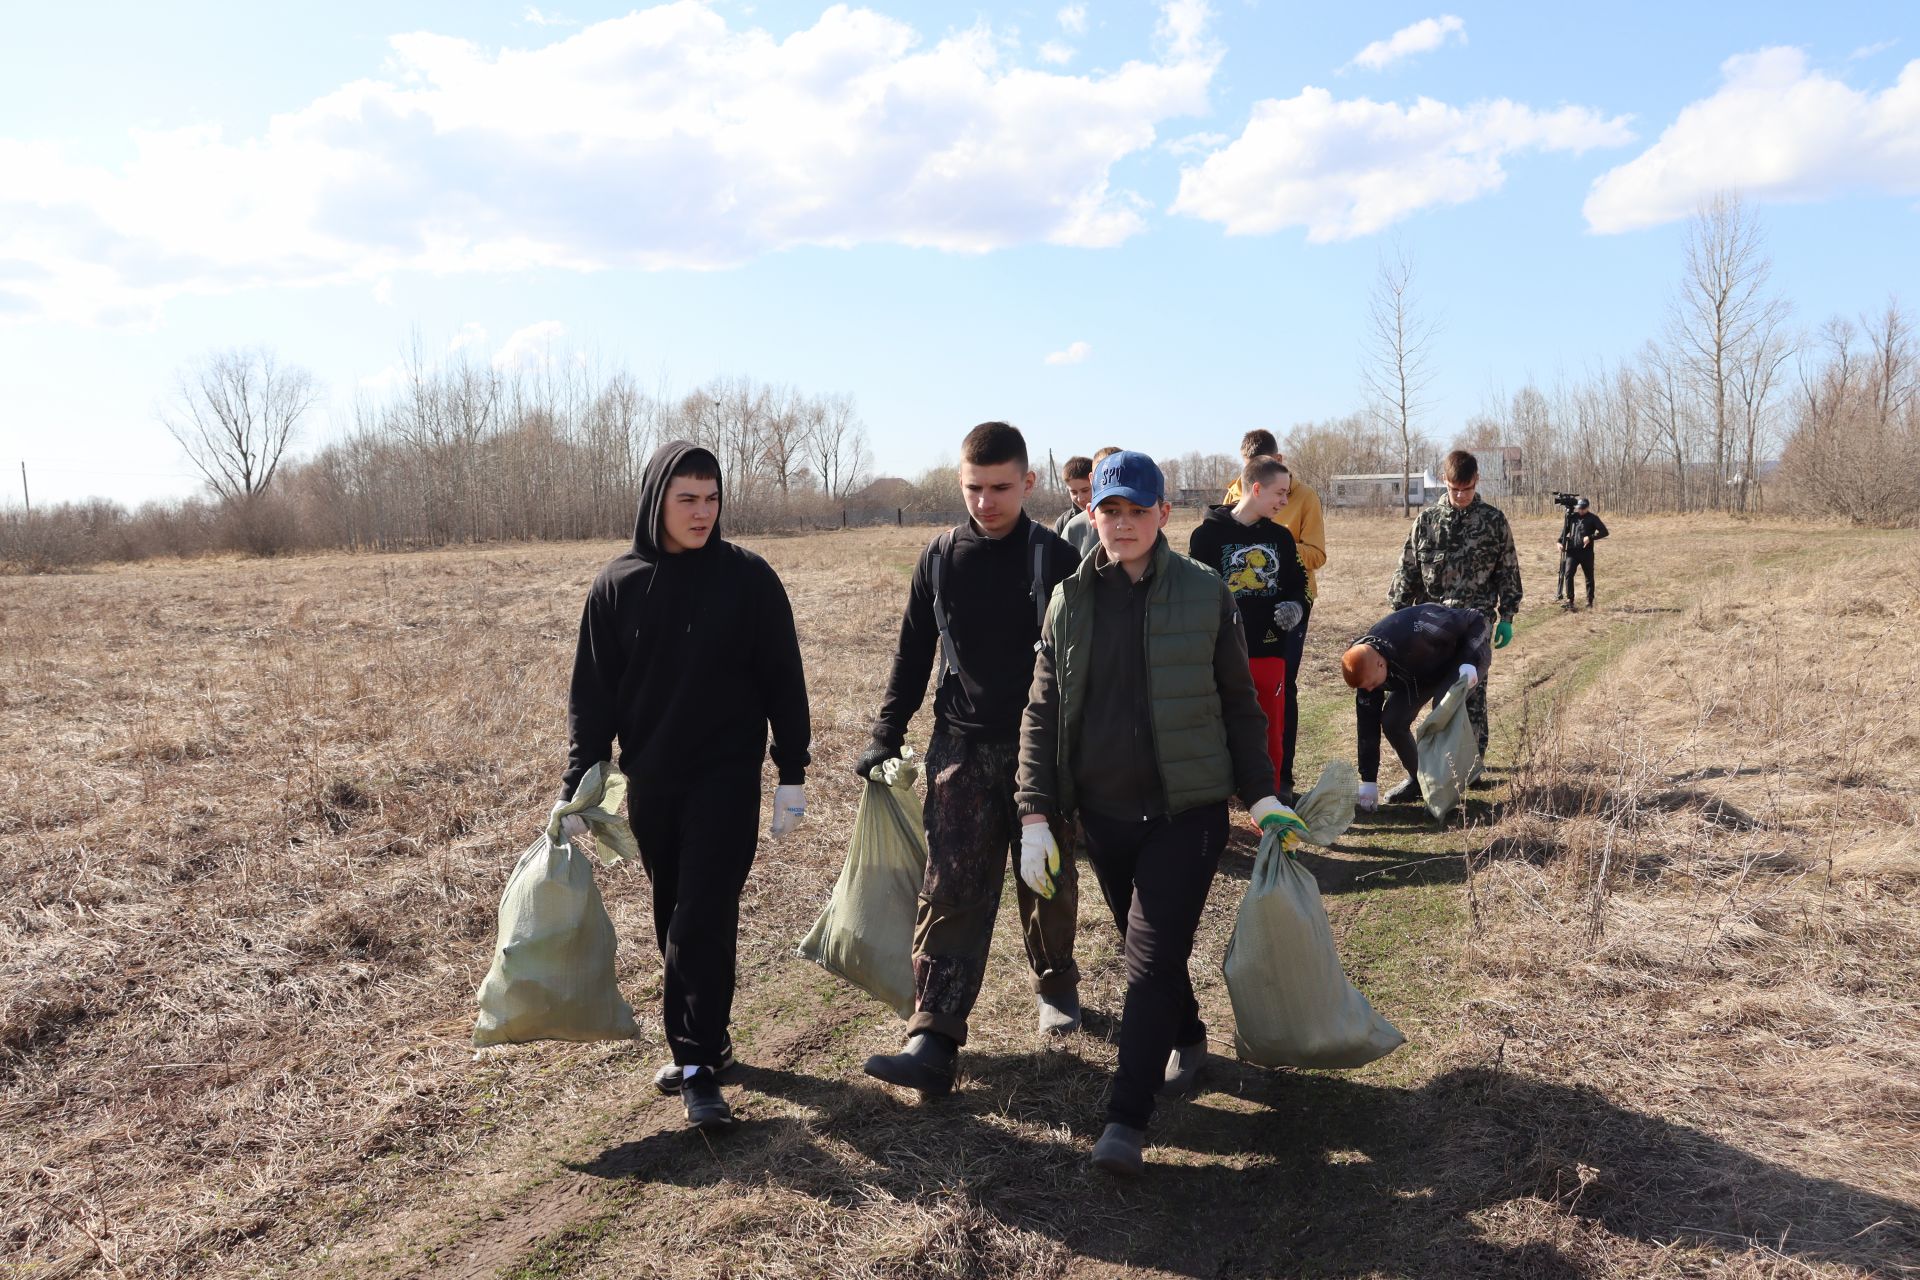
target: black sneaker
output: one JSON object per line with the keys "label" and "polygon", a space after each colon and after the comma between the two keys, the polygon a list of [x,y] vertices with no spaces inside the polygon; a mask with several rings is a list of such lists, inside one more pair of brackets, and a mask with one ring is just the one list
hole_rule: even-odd
{"label": "black sneaker", "polygon": [[722,1094],[719,1082],[710,1070],[700,1070],[684,1081],[680,1092],[689,1126],[702,1130],[710,1130],[728,1127],[735,1121],[730,1107]]}
{"label": "black sneaker", "polygon": [[[655,1086],[661,1094],[672,1095],[681,1092],[683,1079],[681,1065],[669,1062],[658,1069],[653,1080]],[[715,1070],[716,1077],[724,1082],[736,1065],[733,1047],[729,1039],[723,1046],[719,1065]]]}
{"label": "black sneaker", "polygon": [[929,1032],[912,1035],[901,1053],[889,1055],[874,1055],[863,1064],[866,1074],[899,1087],[915,1089],[928,1096],[944,1095],[952,1090],[958,1047],[947,1036]]}
{"label": "black sneaker", "polygon": [[1423,794],[1416,778],[1406,778],[1403,782],[1386,793],[1381,798],[1382,804],[1420,803],[1423,799]]}

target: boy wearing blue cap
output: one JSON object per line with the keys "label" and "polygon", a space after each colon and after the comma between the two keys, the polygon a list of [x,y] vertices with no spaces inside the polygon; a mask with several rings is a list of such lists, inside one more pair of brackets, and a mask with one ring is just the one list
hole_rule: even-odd
{"label": "boy wearing blue cap", "polygon": [[1160,469],[1146,454],[1122,450],[1096,464],[1090,508],[1100,544],[1052,594],[1021,734],[1017,796],[1022,826],[1021,877],[1037,894],[1049,895],[1062,861],[1048,819],[1079,817],[1090,861],[1124,940],[1128,985],[1106,1127],[1092,1154],[1095,1165],[1115,1174],[1139,1174],[1145,1133],[1158,1093],[1183,1093],[1194,1085],[1205,1055],[1205,1035],[1187,966],[1207,892],[1228,836],[1228,798],[1239,795],[1258,826],[1305,832],[1301,821],[1274,796],[1274,772],[1233,596],[1218,576],[1170,548],[1162,531],[1169,515]]}

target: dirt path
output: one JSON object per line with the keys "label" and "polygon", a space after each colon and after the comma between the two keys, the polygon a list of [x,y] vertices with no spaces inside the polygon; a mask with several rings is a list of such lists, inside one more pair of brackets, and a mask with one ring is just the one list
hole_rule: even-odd
{"label": "dirt path", "polygon": [[[1582,1232],[1612,1230],[1683,1275],[1721,1270],[1728,1258],[1648,1237],[1619,1215],[1605,1226],[1565,1213],[1536,1235],[1488,1226],[1561,1185],[1587,1191],[1577,1150],[1540,1151],[1523,1117],[1550,1113],[1589,1135],[1626,1133],[1679,1166],[1702,1156],[1698,1134],[1586,1090],[1506,1073],[1468,1047],[1463,1006],[1474,996],[1458,962],[1466,931],[1465,861],[1504,802],[1515,751],[1554,701],[1603,679],[1624,653],[1654,637],[1707,584],[1787,562],[1812,569],[1857,549],[1857,538],[1703,531],[1686,546],[1616,537],[1602,582],[1603,611],[1566,616],[1542,602],[1545,564],[1528,564],[1533,600],[1493,671],[1495,786],[1444,830],[1415,814],[1382,812],[1311,861],[1353,977],[1410,1037],[1407,1048],[1355,1073],[1262,1072],[1217,1055],[1200,1097],[1165,1107],[1155,1121],[1149,1178],[1115,1188],[1085,1166],[1112,1060],[1123,975],[1096,893],[1082,893],[1082,952],[1089,1029],[1063,1047],[1037,1042],[1011,931],[1003,928],[966,1057],[967,1080],[955,1097],[927,1105],[864,1081],[858,1061],[895,1043],[897,1024],[767,943],[765,960],[743,980],[735,1034],[745,1066],[731,1092],[743,1124],[712,1142],[681,1128],[678,1102],[653,1095],[643,1055],[489,1135],[427,1187],[337,1223],[322,1244],[284,1264],[285,1274],[412,1277],[946,1275],[958,1276],[1585,1275],[1564,1246]],[[1218,964],[1252,857],[1244,836],[1226,860],[1197,942],[1194,975],[1218,1054],[1229,1052],[1231,1022]],[[1302,761],[1350,752],[1351,701],[1322,678],[1306,692]],[[1789,1178],[1742,1150],[1706,1151],[1759,1195],[1841,1197],[1848,1188]],[[1381,610],[1356,597],[1322,603],[1308,669],[1327,672],[1340,642]],[[1613,582],[1644,584],[1615,606]]]}

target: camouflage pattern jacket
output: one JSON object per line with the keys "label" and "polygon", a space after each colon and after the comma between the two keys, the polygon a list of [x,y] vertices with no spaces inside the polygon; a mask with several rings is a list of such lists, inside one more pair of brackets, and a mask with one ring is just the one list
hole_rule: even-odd
{"label": "camouflage pattern jacket", "polygon": [[1427,601],[1455,608],[1474,608],[1497,620],[1512,622],[1522,601],[1522,583],[1513,536],[1504,513],[1476,496],[1467,508],[1455,508],[1443,492],[1440,500],[1422,509],[1409,533],[1387,600],[1395,611]]}

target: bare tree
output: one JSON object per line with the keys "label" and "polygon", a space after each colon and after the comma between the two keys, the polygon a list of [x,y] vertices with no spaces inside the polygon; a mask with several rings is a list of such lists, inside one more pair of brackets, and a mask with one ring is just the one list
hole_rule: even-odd
{"label": "bare tree", "polygon": [[212,353],[197,368],[177,374],[175,400],[161,412],[161,422],[186,452],[217,497],[227,504],[246,506],[269,488],[300,422],[319,396],[319,388],[309,371],[297,366],[281,366],[271,349],[255,348]]}
{"label": "bare tree", "polygon": [[1670,310],[1669,326],[1672,344],[1680,354],[1711,414],[1713,505],[1724,503],[1736,457],[1738,416],[1736,378],[1753,345],[1784,323],[1785,304],[1767,293],[1771,267],[1757,220],[1737,194],[1722,192],[1698,209],[1689,227],[1681,288]]}
{"label": "bare tree", "polygon": [[805,448],[823,489],[829,498],[843,500],[854,489],[864,483],[870,463],[864,428],[858,417],[852,397],[846,394],[812,398],[807,404]]}
{"label": "bare tree", "polygon": [[1403,517],[1411,515],[1410,480],[1416,445],[1423,445],[1414,425],[1427,406],[1425,394],[1433,375],[1430,364],[1432,343],[1438,332],[1437,322],[1423,313],[1416,298],[1414,265],[1404,248],[1396,247],[1390,256],[1383,255],[1370,301],[1368,328],[1364,345],[1363,378],[1375,417],[1398,441],[1402,476],[1401,488]]}

